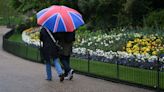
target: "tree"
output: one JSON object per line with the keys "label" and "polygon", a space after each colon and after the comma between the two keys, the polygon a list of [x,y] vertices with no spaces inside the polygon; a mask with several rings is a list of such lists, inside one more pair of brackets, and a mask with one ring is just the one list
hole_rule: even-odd
{"label": "tree", "polygon": [[110,30],[110,28],[115,27],[118,23],[118,16],[117,16],[121,10],[122,4],[123,1],[126,1],[124,0],[116,0],[118,1],[114,0],[79,0],[78,4],[79,8],[82,12],[85,17],[85,19],[88,23],[89,26],[91,26],[91,29],[99,29]]}
{"label": "tree", "polygon": [[16,11],[19,11],[21,13],[25,13],[32,10],[38,11],[44,8],[46,8],[52,5],[65,5],[75,8],[77,8],[77,4],[76,6],[77,1],[72,0],[66,1],[68,0],[10,0],[10,5],[14,8],[18,10]]}
{"label": "tree", "polygon": [[50,7],[52,5],[64,5],[69,6],[75,8],[77,8],[77,1],[71,0],[67,1],[69,0],[10,0],[10,5],[21,14],[25,15],[24,18],[25,16],[24,21],[25,19],[24,23],[29,24],[33,26],[33,25],[36,26],[36,20],[35,16],[36,18],[36,13],[41,10],[45,8]]}
{"label": "tree", "polygon": [[129,16],[129,19],[132,25],[135,26],[143,23],[143,21],[142,21],[144,17],[145,16],[149,13],[148,12],[152,10],[150,7],[150,6],[152,2],[153,1],[147,0],[127,0],[126,4],[125,5],[125,11],[127,15],[128,18]]}

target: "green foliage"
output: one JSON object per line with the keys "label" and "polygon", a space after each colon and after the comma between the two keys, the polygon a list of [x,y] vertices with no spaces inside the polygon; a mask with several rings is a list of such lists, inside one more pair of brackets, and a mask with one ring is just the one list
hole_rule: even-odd
{"label": "green foliage", "polygon": [[88,28],[91,30],[95,29],[97,30],[102,29],[107,31],[110,30],[111,32],[111,28],[113,28],[119,26],[130,26],[134,27],[139,26],[143,27],[143,18],[152,11],[164,8],[161,6],[164,5],[164,3],[159,1],[153,0],[115,0],[78,0],[78,5],[83,14],[87,24],[87,28]]}
{"label": "green foliage", "polygon": [[78,5],[79,5],[79,9],[83,12],[83,14],[85,17],[88,23],[87,26],[89,26],[90,29],[101,29],[108,30],[112,27],[114,27],[117,23],[117,16],[116,16],[120,10],[122,6],[120,3],[122,0],[117,1],[115,0],[102,0],[104,1],[100,0],[79,0]]}
{"label": "green foliage", "polygon": [[9,27],[14,27],[12,26],[16,25],[22,21],[20,17],[18,17],[19,15],[20,14],[16,12],[15,9],[12,8],[9,3],[12,1],[8,0],[0,0],[1,5],[0,8],[0,25],[7,25]]}
{"label": "green foliage", "polygon": [[150,27],[156,27],[164,29],[164,20],[163,22],[164,18],[164,9],[163,9],[159,11],[154,11],[149,14],[145,19],[146,25]]}
{"label": "green foliage", "polygon": [[[5,0],[5,2],[10,2],[8,5],[15,9],[14,11],[16,11],[16,10],[20,13],[25,14],[29,17],[34,16],[36,13],[37,12],[42,9],[48,7],[52,5],[65,5],[73,8],[77,10],[81,13],[82,13],[84,20],[86,24],[87,29],[92,30],[98,30],[107,31],[111,31],[112,28],[119,27],[125,27],[130,26],[134,27],[139,26],[143,27],[143,26],[145,22],[148,26],[152,26],[154,23],[151,22],[158,20],[155,18],[151,18],[155,16],[155,15],[150,15],[154,13],[149,13],[159,10],[164,9],[164,2],[159,0],[6,0],[8,1]],[[160,21],[157,21],[156,25],[159,25],[161,28],[163,24],[162,22],[160,25]],[[146,22],[143,21],[146,16],[148,15],[150,19],[146,19],[146,21]],[[160,16],[160,18],[162,17],[162,13],[160,13],[156,16]],[[148,20],[150,20],[150,24]],[[33,24],[35,23],[33,22],[32,22]]]}
{"label": "green foliage", "polygon": [[45,8],[50,7],[52,5],[65,5],[73,8],[77,8],[77,1],[69,0],[70,1],[64,0],[10,0],[9,2],[9,6],[10,6],[15,9],[15,11],[19,12],[19,13],[24,15],[24,19],[23,17],[24,20],[22,22],[24,23],[18,24],[22,26],[23,25],[27,25],[27,27],[37,26],[36,17],[36,13],[41,10]]}
{"label": "green foliage", "polygon": [[151,2],[150,0],[127,0],[126,4],[125,5],[125,12],[127,13],[127,17],[131,18],[130,19],[131,24],[135,26],[135,25],[139,25],[142,24],[143,17],[152,9],[148,6],[150,6]]}
{"label": "green foliage", "polygon": [[78,1],[73,1],[75,2],[71,1],[59,0],[10,0],[10,4],[13,8],[18,9],[16,10],[22,13],[26,13],[26,12],[34,10],[32,11],[38,11],[44,8],[46,8],[52,5],[66,5],[71,7],[78,8],[76,6],[76,2]]}

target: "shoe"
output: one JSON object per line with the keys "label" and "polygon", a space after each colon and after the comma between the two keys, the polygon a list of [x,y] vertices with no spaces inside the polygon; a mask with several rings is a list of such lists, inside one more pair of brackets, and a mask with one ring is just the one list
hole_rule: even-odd
{"label": "shoe", "polygon": [[52,81],[52,79],[47,79],[49,78],[45,79],[48,81]]}
{"label": "shoe", "polygon": [[73,79],[73,75],[74,71],[75,70],[71,69],[68,74],[64,79],[68,80],[72,80]]}
{"label": "shoe", "polygon": [[63,82],[64,80],[64,74],[60,74],[62,75],[59,75],[60,79],[60,82]]}

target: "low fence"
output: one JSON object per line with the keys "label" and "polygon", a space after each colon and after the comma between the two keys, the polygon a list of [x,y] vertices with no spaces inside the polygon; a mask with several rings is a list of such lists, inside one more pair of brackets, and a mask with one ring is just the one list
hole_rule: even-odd
{"label": "low fence", "polygon": [[18,42],[15,42],[8,39],[14,32],[14,30],[9,31],[11,32],[6,33],[3,37],[3,49],[15,55],[29,60],[41,63],[43,63],[40,56],[39,48],[37,48],[27,44]]}
{"label": "low fence", "polygon": [[[163,91],[164,91],[164,71],[162,70],[161,69],[161,63],[159,63],[159,60],[154,66],[153,64],[154,69],[142,69],[144,68],[126,66],[120,63],[120,62],[116,57],[115,62],[111,63],[105,62],[101,62],[97,60],[93,60],[91,56],[86,51],[86,54],[82,56],[83,55],[79,55],[79,57],[77,58],[78,55],[74,55],[73,53],[73,57],[71,59],[71,66],[75,69],[77,73],[82,73],[86,75],[103,79],[128,84],[134,85],[140,87],[144,87],[152,89],[158,91],[158,92]],[[3,37],[3,49],[17,56],[33,61],[40,63],[44,63],[43,62],[40,55],[39,48],[23,43],[10,41],[8,38],[14,33],[14,30],[9,31],[11,32],[6,33]],[[80,58],[80,56],[83,57],[85,58]]]}

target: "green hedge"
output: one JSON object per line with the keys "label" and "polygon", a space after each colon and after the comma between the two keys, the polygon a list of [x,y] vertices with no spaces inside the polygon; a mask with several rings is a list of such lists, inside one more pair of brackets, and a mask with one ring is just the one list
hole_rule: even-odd
{"label": "green hedge", "polygon": [[164,18],[164,9],[160,11],[155,11],[150,13],[145,19],[146,25],[150,27],[153,27],[160,28],[164,29],[164,20],[163,22]]}

